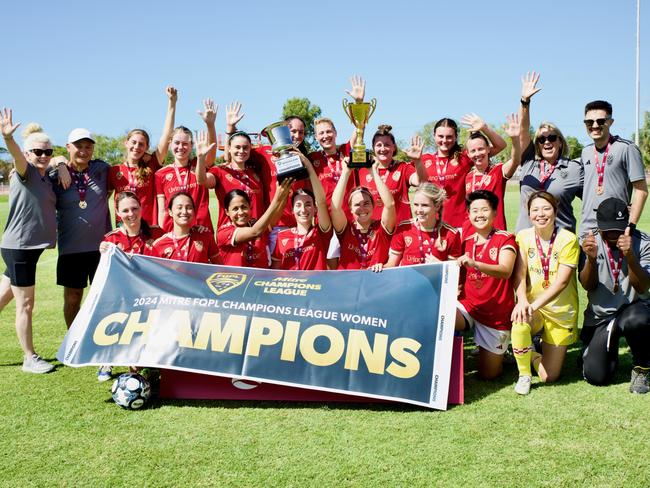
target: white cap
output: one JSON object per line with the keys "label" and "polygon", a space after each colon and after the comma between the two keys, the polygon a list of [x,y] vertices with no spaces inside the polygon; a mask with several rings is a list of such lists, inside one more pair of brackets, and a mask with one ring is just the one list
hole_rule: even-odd
{"label": "white cap", "polygon": [[73,143],[79,141],[83,139],[88,139],[94,143],[96,142],[92,137],[91,132],[84,128],[76,128],[69,133],[67,143]]}

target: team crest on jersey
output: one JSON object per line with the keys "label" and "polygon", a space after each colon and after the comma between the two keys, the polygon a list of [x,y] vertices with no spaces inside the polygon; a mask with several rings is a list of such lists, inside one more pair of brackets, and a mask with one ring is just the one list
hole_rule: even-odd
{"label": "team crest on jersey", "polygon": [[312,163],[312,165],[316,168],[318,168],[320,165],[320,159],[315,159]]}
{"label": "team crest on jersey", "polygon": [[561,169],[560,172],[560,176],[564,179],[566,179],[568,175],[568,171],[565,169]]}
{"label": "team crest on jersey", "polygon": [[405,236],[404,238],[406,246],[410,246],[412,243],[412,238],[409,236]]}
{"label": "team crest on jersey", "polygon": [[366,175],[366,180],[368,183],[372,181],[372,179],[373,179],[371,175]]}
{"label": "team crest on jersey", "polygon": [[395,171],[392,177],[393,180],[398,182],[401,176],[401,171]]}
{"label": "team crest on jersey", "polygon": [[168,247],[164,249],[163,254],[166,256],[171,256],[173,253],[173,249],[172,247]]}
{"label": "team crest on jersey", "polygon": [[432,163],[431,160],[427,160],[425,164],[426,169],[427,168],[431,167]]}
{"label": "team crest on jersey", "polygon": [[119,170],[116,174],[116,178],[118,179],[122,179],[123,177],[123,173],[120,171]]}
{"label": "team crest on jersey", "polygon": [[244,283],[246,279],[246,275],[241,273],[230,273],[216,272],[206,279],[206,283],[211,290],[217,295],[221,295],[239,286]]}
{"label": "team crest on jersey", "polygon": [[226,179],[230,182],[234,181],[233,180],[233,179],[232,175],[228,174],[226,174]]}
{"label": "team crest on jersey", "polygon": [[173,179],[173,175],[170,173],[168,173],[165,177],[166,181],[171,181]]}
{"label": "team crest on jersey", "polygon": [[528,251],[528,256],[530,259],[534,258],[536,254],[534,249],[533,248],[529,248]]}
{"label": "team crest on jersey", "polygon": [[492,260],[495,261],[497,258],[498,253],[498,249],[496,248],[491,248],[489,251],[489,255]]}
{"label": "team crest on jersey", "polygon": [[441,251],[445,251],[447,248],[447,242],[446,238],[445,240],[440,239],[442,240],[439,240],[438,244],[436,244],[436,248]]}
{"label": "team crest on jersey", "polygon": [[282,244],[282,246],[286,246],[289,240],[290,239],[286,238],[281,240]]}
{"label": "team crest on jersey", "polygon": [[194,244],[194,246],[198,252],[200,252],[202,251],[204,247],[203,243],[199,241],[195,241]]}
{"label": "team crest on jersey", "polygon": [[609,154],[607,158],[607,164],[609,165],[613,163],[613,155],[611,154]]}

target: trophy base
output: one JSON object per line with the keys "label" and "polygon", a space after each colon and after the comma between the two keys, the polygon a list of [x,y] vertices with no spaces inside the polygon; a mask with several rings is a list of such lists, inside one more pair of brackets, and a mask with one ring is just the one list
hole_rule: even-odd
{"label": "trophy base", "polygon": [[277,172],[277,181],[281,183],[285,178],[292,178],[296,180],[305,179],[309,177],[308,173],[299,156],[293,155],[282,156],[275,161]]}
{"label": "trophy base", "polygon": [[362,150],[353,150],[350,155],[350,158],[348,164],[348,168],[368,168],[372,166],[374,161],[371,155],[369,150],[364,149]]}

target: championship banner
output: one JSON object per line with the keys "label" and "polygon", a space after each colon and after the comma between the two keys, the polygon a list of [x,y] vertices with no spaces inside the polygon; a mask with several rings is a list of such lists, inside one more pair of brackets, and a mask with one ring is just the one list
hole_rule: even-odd
{"label": "championship banner", "polygon": [[57,353],[57,358],[67,366],[109,365],[120,366],[133,365],[178,370],[408,403],[446,410],[455,319],[458,267],[452,262],[388,269],[376,274],[370,271],[288,271],[208,265],[125,254],[114,246],[102,258],[89,294]]}

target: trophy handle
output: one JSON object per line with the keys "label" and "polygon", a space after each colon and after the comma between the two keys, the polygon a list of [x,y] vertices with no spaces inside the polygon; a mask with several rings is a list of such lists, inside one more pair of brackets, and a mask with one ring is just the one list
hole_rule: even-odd
{"label": "trophy handle", "polygon": [[349,105],[350,105],[347,99],[343,99],[342,102],[344,110],[350,121],[353,125],[354,126],[355,125],[353,117],[352,117],[349,109]]}
{"label": "trophy handle", "polygon": [[372,98],[370,102],[371,110],[366,120],[368,120],[373,114],[376,108],[376,104],[377,104],[376,98]]}

